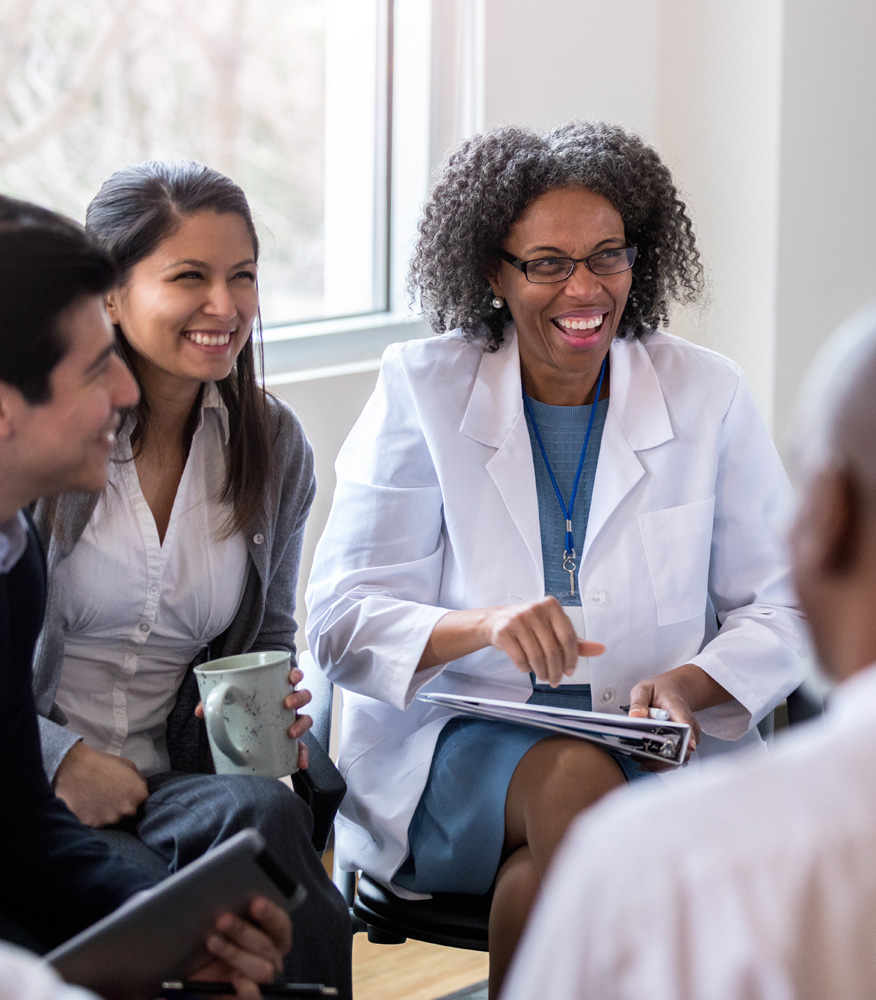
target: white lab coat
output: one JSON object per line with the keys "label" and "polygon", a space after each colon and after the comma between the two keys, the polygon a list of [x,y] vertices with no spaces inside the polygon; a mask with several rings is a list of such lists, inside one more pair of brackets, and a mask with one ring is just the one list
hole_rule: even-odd
{"label": "white lab coat", "polygon": [[[388,884],[407,853],[407,828],[424,787],[438,734],[452,713],[414,700],[420,687],[525,702],[532,684],[501,652],[489,647],[439,668],[413,673],[432,629],[446,611],[541,599],[545,593],[533,456],[524,415],[516,334],[510,327],[503,346],[492,354],[454,334],[395,345],[385,353],[377,386],[339,455],[334,505],[316,554],[307,594],[309,647],[321,669],[345,690],[339,765],[349,787],[338,821],[337,855],[342,867],[363,869]],[[790,586],[782,535],[791,492],[779,459],[736,365],[720,355],[670,336],[655,333],[643,341],[614,341],[610,353],[610,397],[579,570],[586,638],[606,643],[607,652],[589,663],[595,709],[618,713],[636,682],[685,663],[695,662],[733,695],[734,701],[698,714],[704,733],[697,752],[707,753],[728,739],[752,747],[762,742],[753,724],[799,684],[802,623]]]}

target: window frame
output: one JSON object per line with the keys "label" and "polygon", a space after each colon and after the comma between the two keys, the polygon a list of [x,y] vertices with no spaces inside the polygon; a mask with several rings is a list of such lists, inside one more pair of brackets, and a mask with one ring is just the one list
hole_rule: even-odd
{"label": "window frame", "polygon": [[378,114],[385,113],[383,154],[386,169],[375,187],[375,211],[383,214],[385,252],[377,248],[380,272],[375,265],[375,280],[386,308],[348,316],[265,326],[263,331],[265,383],[269,386],[376,369],[384,349],[392,343],[431,335],[428,325],[412,313],[405,291],[406,270],[420,209],[428,193],[430,175],[448,147],[482,127],[483,102],[484,0],[385,0],[382,5],[386,102]]}

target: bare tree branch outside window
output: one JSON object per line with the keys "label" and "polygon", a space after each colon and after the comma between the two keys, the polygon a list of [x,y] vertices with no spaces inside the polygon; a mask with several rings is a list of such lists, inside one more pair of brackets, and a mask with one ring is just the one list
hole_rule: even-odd
{"label": "bare tree branch outside window", "polygon": [[0,191],[45,204],[82,221],[87,203],[112,171],[147,158],[201,160],[234,178],[248,194],[264,246],[261,280],[263,313],[268,323],[321,317],[329,307],[323,301],[323,252],[325,124],[325,45],[327,0],[0,0]]}

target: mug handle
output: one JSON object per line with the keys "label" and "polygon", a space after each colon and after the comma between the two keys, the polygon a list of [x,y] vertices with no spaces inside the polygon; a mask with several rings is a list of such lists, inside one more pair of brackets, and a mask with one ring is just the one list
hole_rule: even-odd
{"label": "mug handle", "polygon": [[204,707],[205,720],[209,737],[220,751],[226,755],[235,765],[242,766],[248,762],[244,753],[233,741],[227,731],[224,713],[224,708],[229,695],[233,696],[234,688],[224,681],[212,689],[208,695]]}

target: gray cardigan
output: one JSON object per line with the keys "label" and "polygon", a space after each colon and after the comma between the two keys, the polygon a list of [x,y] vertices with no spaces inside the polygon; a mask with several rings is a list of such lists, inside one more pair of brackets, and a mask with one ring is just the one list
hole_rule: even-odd
{"label": "gray cardigan", "polygon": [[[262,514],[246,525],[245,536],[248,553],[248,575],[240,607],[230,626],[190,665],[175,700],[175,706],[168,721],[168,745],[173,769],[211,769],[203,728],[192,715],[198,697],[192,666],[207,659],[260,649],[281,649],[296,654],[294,610],[304,527],[316,489],[312,452],[297,417],[286,404],[268,395],[269,420],[273,431],[272,463],[274,474]],[[55,701],[64,659],[64,633],[59,615],[54,570],[73,549],[97,504],[98,494],[66,494],[55,502],[39,501],[33,515],[47,554],[48,588],[45,624],[35,649],[33,687],[38,714],[45,769],[51,782],[64,756],[80,737],[65,727],[66,720]]]}

